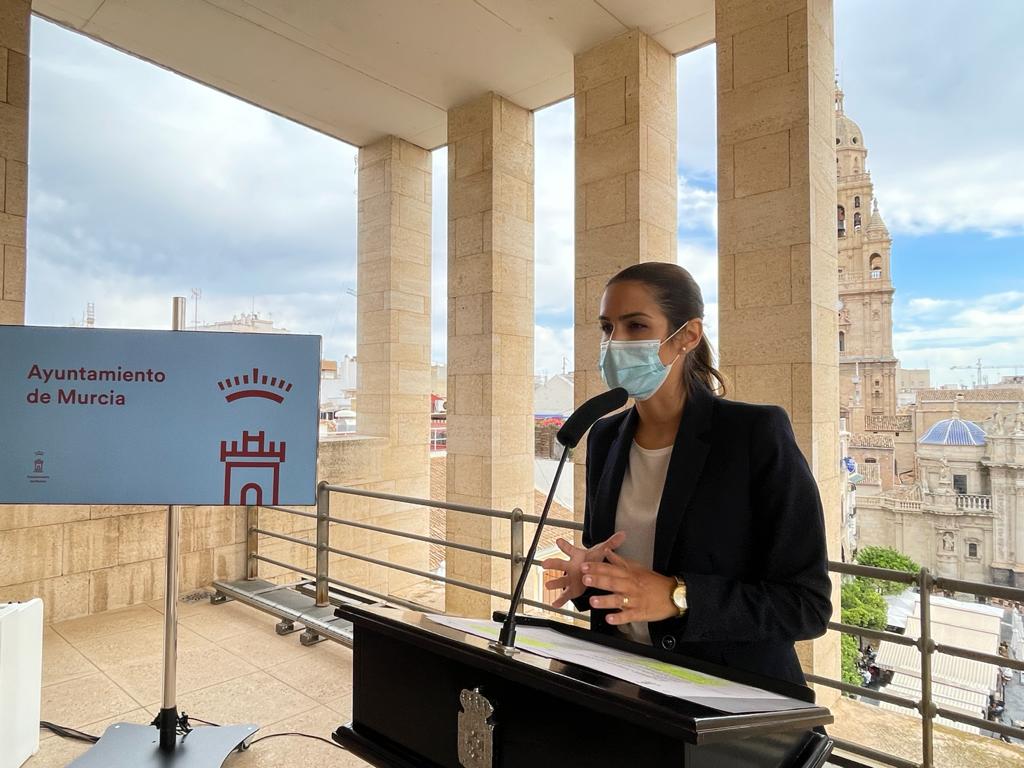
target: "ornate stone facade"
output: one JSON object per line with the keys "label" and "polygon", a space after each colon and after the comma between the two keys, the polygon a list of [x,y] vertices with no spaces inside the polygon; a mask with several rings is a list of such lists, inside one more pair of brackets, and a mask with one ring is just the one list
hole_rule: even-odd
{"label": "ornate stone facade", "polygon": [[858,546],[882,545],[896,548],[939,575],[951,578],[1018,586],[1024,583],[1024,400],[1013,409],[999,409],[981,425],[963,418],[954,399],[952,417],[935,422],[916,442],[916,484],[897,487],[874,496],[857,495]]}

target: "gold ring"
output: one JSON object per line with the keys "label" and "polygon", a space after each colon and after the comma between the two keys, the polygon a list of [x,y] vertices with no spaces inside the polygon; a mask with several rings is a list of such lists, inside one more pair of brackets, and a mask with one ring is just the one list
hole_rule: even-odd
{"label": "gold ring", "polygon": [[622,598],[622,608],[627,608],[629,604],[629,600],[628,596],[623,595]]}

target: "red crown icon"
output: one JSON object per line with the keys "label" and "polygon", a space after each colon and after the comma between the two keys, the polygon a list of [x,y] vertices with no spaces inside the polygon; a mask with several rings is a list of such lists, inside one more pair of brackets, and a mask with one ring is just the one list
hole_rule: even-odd
{"label": "red crown icon", "polygon": [[[253,368],[251,374],[237,375],[218,381],[219,390],[227,392],[224,399],[229,403],[240,399],[254,397],[268,399],[279,403],[283,402],[284,393],[290,392],[293,385],[282,378],[269,377],[265,374],[260,375],[258,368]],[[248,387],[244,389],[235,389],[238,387]]]}

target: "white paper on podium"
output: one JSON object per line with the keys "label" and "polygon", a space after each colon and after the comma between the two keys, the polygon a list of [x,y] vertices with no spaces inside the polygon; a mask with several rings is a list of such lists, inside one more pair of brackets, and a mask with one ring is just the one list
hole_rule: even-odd
{"label": "white paper on podium", "polygon": [[[515,646],[534,654],[592,669],[660,693],[735,714],[809,708],[816,705],[644,656],[580,640],[544,627],[518,626]],[[436,623],[482,638],[497,640],[501,624],[487,620],[463,618],[431,614],[427,618]]]}

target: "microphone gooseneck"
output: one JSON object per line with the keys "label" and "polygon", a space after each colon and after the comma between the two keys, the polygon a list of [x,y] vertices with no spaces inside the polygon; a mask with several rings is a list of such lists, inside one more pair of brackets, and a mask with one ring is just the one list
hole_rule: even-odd
{"label": "microphone gooseneck", "polygon": [[601,417],[624,406],[629,398],[625,389],[620,387],[600,394],[586,401],[570,415],[555,437],[563,446],[556,472],[520,575],[511,598],[509,610],[500,632],[498,641],[491,643],[492,648],[506,654],[515,652],[516,612],[522,599],[522,595],[550,509],[559,480],[570,450],[577,445],[585,432]]}

